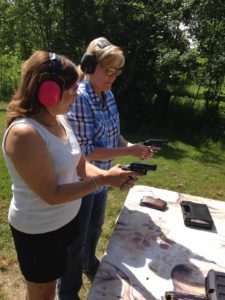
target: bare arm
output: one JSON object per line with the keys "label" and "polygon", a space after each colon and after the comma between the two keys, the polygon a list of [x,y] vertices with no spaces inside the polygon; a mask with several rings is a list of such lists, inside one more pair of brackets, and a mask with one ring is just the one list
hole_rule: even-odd
{"label": "bare arm", "polygon": [[135,144],[131,143],[125,139],[121,134],[120,136],[119,143],[119,147],[129,147],[134,145]]}
{"label": "bare arm", "polygon": [[[19,124],[12,127],[7,137],[5,147],[7,155],[9,156],[18,172],[22,178],[27,184],[38,196],[51,205],[72,201],[80,198],[90,193],[96,189],[95,185],[92,179],[66,184],[59,185],[56,176],[52,160],[48,152],[47,147],[44,141],[34,128],[28,125]],[[81,162],[78,166],[78,173],[83,174],[84,178],[89,176],[98,175],[95,178],[98,187],[108,184],[118,187],[122,187],[125,185],[132,186],[131,180],[129,182],[129,177],[132,173],[123,170],[117,166],[108,171],[104,171],[92,166],[87,165],[83,158]]]}
{"label": "bare arm", "polygon": [[102,174],[106,175],[107,173],[107,171],[100,169],[94,165],[88,162],[83,155],[82,155],[78,165],[77,168],[78,175],[83,179],[85,179],[89,178],[93,176],[104,175]]}
{"label": "bare arm", "polygon": [[117,148],[103,148],[95,147],[93,152],[91,153],[87,156],[87,160],[91,161],[92,160],[103,160],[101,161],[113,159],[117,157],[126,156],[131,156],[141,158],[146,160],[152,157],[153,154],[152,147],[143,145],[142,143],[133,144],[124,139],[121,135],[119,141],[119,147]]}

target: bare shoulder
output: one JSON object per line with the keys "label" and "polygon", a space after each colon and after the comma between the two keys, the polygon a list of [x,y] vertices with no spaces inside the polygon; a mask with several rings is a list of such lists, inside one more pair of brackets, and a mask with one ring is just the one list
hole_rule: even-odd
{"label": "bare shoulder", "polygon": [[6,152],[8,155],[12,154],[16,151],[22,150],[25,152],[27,150],[38,146],[39,147],[44,144],[44,142],[40,135],[35,128],[28,124],[15,124],[10,130],[7,136],[5,146]]}
{"label": "bare shoulder", "polygon": [[30,124],[23,123],[19,123],[14,125],[13,125],[11,129],[10,128],[10,133],[14,135],[21,136],[27,135],[28,134],[32,134],[36,133],[35,127],[34,129]]}

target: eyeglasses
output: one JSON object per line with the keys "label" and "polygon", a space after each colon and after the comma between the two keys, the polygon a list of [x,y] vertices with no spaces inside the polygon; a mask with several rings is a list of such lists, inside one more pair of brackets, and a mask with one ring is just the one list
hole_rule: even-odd
{"label": "eyeglasses", "polygon": [[66,93],[72,96],[73,96],[77,94],[77,90],[79,85],[79,83],[77,80],[69,89],[65,90]]}
{"label": "eyeglasses", "polygon": [[108,77],[109,76],[115,76],[115,77],[119,76],[122,72],[122,68],[119,68],[107,67],[103,65],[99,64],[100,68],[102,68]]}

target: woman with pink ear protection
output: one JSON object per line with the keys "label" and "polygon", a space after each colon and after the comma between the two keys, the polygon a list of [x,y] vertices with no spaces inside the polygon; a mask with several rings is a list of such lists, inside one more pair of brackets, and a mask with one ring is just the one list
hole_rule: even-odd
{"label": "woman with pink ear protection", "polygon": [[26,300],[53,300],[55,296],[56,280],[65,274],[68,263],[68,249],[72,242],[78,237],[79,227],[77,215],[81,205],[81,198],[102,186],[109,185],[123,189],[133,186],[133,181],[130,177],[133,173],[129,171],[125,171],[118,165],[108,170],[103,170],[89,163],[83,156],[76,138],[64,115],[68,112],[77,92],[77,85],[78,75],[77,68],[72,61],[66,57],[43,51],[37,51],[22,65],[21,82],[7,109],[7,127],[3,140],[2,147],[6,163],[12,182],[12,197],[8,214],[9,225],[11,230],[21,271],[26,281],[27,288],[26,293]]}

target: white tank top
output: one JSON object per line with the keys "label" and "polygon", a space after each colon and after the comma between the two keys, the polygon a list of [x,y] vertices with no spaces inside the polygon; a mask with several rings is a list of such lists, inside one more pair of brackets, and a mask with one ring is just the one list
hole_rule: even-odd
{"label": "white tank top", "polygon": [[49,232],[58,229],[71,221],[78,213],[81,203],[81,199],[61,204],[51,205],[43,200],[29,188],[19,175],[12,162],[5,152],[5,140],[11,127],[19,123],[29,124],[37,130],[47,145],[48,150],[53,161],[58,180],[58,184],[62,184],[74,182],[79,180],[76,168],[81,156],[80,148],[71,128],[63,116],[58,116],[58,118],[66,130],[67,138],[65,142],[64,142],[52,134],[36,121],[30,118],[23,118],[12,123],[5,133],[2,146],[7,166],[13,183],[12,188],[12,192],[13,194],[8,215],[9,222],[13,227],[22,232],[33,234]]}

